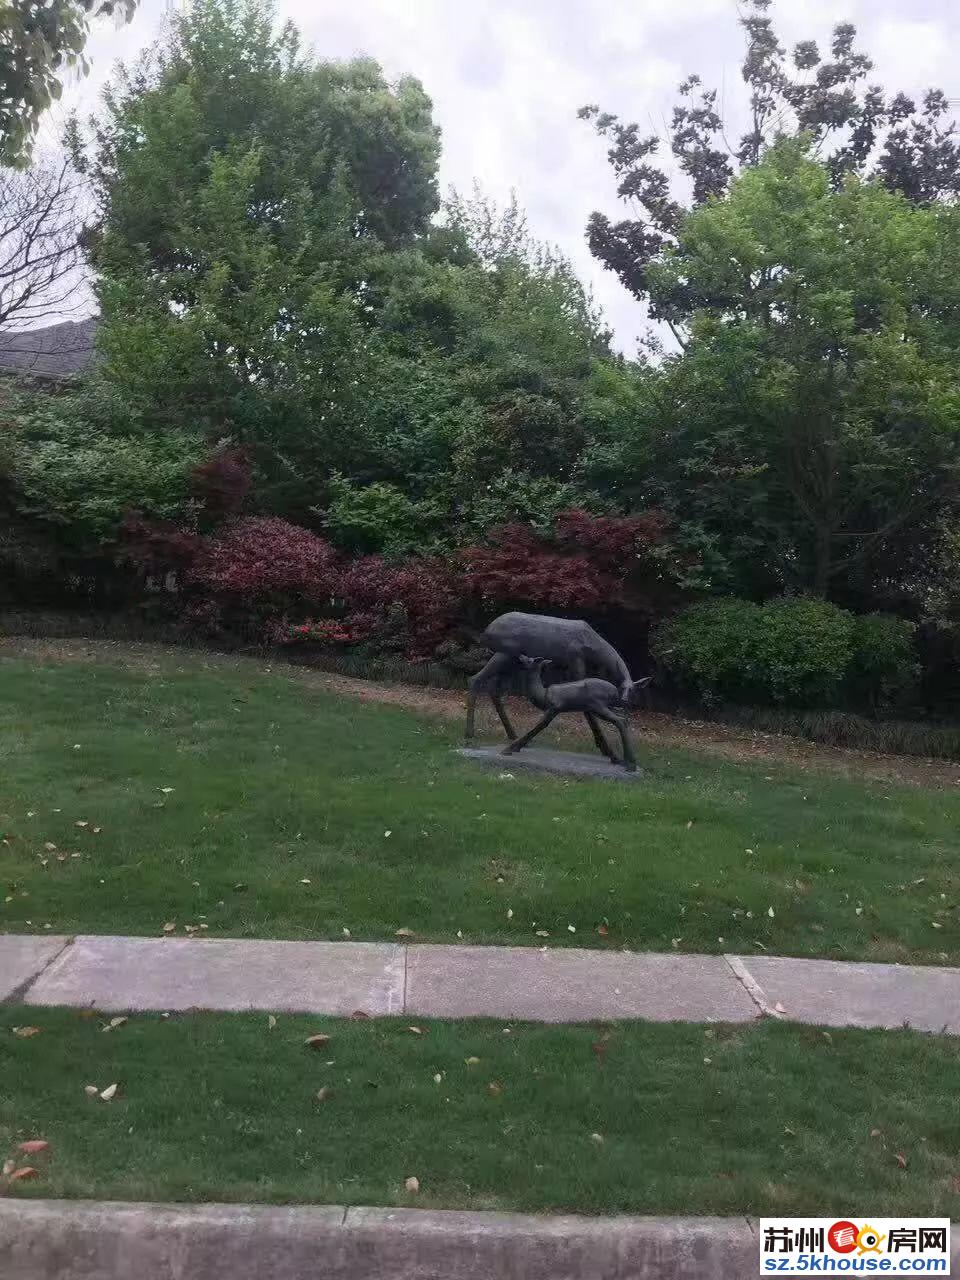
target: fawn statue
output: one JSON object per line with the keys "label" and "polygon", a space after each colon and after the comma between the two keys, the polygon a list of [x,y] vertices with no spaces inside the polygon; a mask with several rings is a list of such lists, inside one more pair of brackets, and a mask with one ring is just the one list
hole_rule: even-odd
{"label": "fawn statue", "polygon": [[[510,742],[503,750],[503,754],[510,754],[520,751],[559,714],[566,712],[577,712],[597,721],[605,721],[614,724],[619,733],[622,745],[622,759],[618,759],[608,748],[604,752],[614,763],[621,763],[626,770],[635,772],[637,765],[628,731],[622,690],[604,679],[586,678],[547,687],[543,683],[541,670],[553,660],[549,658],[520,655],[519,661],[528,673],[528,695],[533,703],[543,711],[543,716],[528,732]],[[644,688],[653,677],[630,683],[630,690]],[[598,726],[597,732],[606,744],[606,740]]]}

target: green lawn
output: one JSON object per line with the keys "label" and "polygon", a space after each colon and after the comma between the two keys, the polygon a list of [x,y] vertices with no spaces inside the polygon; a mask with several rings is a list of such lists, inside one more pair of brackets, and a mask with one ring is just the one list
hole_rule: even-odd
{"label": "green lawn", "polygon": [[[272,1030],[265,1015],[140,1016],[105,1034],[100,1021],[65,1010],[4,1008],[0,1027],[0,1160],[25,1139],[46,1139],[49,1151],[21,1161],[39,1169],[38,1179],[16,1183],[10,1194],[138,1199],[303,1201],[596,1212],[959,1214],[960,1046],[955,1040],[906,1032],[833,1031],[769,1023],[745,1027],[621,1024],[614,1028],[512,1026],[488,1022],[421,1023],[417,1036],[401,1020],[355,1021],[281,1016]],[[85,1085],[120,1086],[110,1104],[85,1095]],[[303,1044],[315,1031],[332,1037],[318,1053]],[[40,1026],[31,1040],[14,1036],[11,1026]],[[419,1178],[419,1196],[404,1193],[405,1178]]]}
{"label": "green lawn", "polygon": [[173,653],[147,673],[99,663],[59,665],[0,659],[0,864],[0,930],[160,934],[165,922],[222,936],[390,938],[402,927],[423,938],[545,945],[585,945],[692,951],[735,951],[959,963],[960,794],[743,765],[638,747],[646,775],[637,787],[522,776],[503,780],[451,755],[457,726],[316,691],[288,669],[220,664]]}

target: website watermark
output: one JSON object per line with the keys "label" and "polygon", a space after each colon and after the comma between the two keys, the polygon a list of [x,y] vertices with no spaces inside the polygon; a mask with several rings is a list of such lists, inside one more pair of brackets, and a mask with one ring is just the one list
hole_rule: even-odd
{"label": "website watermark", "polygon": [[760,1220],[760,1270],[762,1274],[806,1275],[827,1274],[950,1274],[950,1220],[937,1218],[883,1219],[784,1218]]}

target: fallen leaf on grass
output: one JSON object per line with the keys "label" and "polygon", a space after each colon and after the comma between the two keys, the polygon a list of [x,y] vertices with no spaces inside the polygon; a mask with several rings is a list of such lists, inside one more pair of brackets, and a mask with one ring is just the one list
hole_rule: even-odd
{"label": "fallen leaf on grass", "polygon": [[906,1170],[907,1168],[907,1158],[901,1153],[896,1153],[895,1158],[896,1162],[901,1169]]}
{"label": "fallen leaf on grass", "polygon": [[414,1194],[418,1193],[420,1189],[420,1184],[418,1178],[414,1176],[411,1176],[406,1179],[404,1184],[406,1192]]}
{"label": "fallen leaf on grass", "polygon": [[27,1155],[33,1155],[45,1151],[49,1148],[49,1143],[45,1140],[36,1139],[26,1141],[18,1144],[17,1149],[20,1152]]}
{"label": "fallen leaf on grass", "polygon": [[79,820],[73,824],[78,828],[84,829],[88,827],[89,823],[87,821]]}
{"label": "fallen leaf on grass", "polygon": [[470,1056],[465,1059],[465,1064],[469,1066],[476,1065],[480,1063],[480,1058],[476,1056]]}
{"label": "fallen leaf on grass", "polygon": [[30,1038],[41,1033],[41,1028],[36,1026],[14,1026],[12,1029],[14,1035],[20,1038]]}
{"label": "fallen leaf on grass", "polygon": [[870,1131],[869,1138],[877,1138],[882,1136],[882,1132],[879,1128],[875,1128]]}
{"label": "fallen leaf on grass", "polygon": [[320,1033],[308,1037],[304,1042],[305,1046],[317,1050],[327,1045],[331,1039],[330,1035]]}
{"label": "fallen leaf on grass", "polygon": [[423,1035],[423,1029],[418,1026],[410,1025],[406,1029],[409,1033],[414,1034],[419,1036]]}
{"label": "fallen leaf on grass", "polygon": [[493,1097],[502,1094],[504,1086],[499,1081],[491,1081],[488,1085],[488,1091]]}
{"label": "fallen leaf on grass", "polygon": [[89,1097],[94,1097],[98,1095],[99,1089],[97,1085],[89,1084],[84,1087],[85,1094]]}
{"label": "fallen leaf on grass", "polygon": [[16,1170],[9,1176],[11,1182],[35,1177],[39,1174],[36,1168],[29,1166],[24,1166]]}
{"label": "fallen leaf on grass", "polygon": [[590,1136],[592,1141],[597,1144],[601,1144],[605,1141],[602,1135],[598,1133],[592,1133]]}
{"label": "fallen leaf on grass", "polygon": [[176,928],[176,922],[167,922],[163,924],[162,929],[163,932],[168,933],[173,932]]}
{"label": "fallen leaf on grass", "polygon": [[328,1086],[325,1086],[316,1092],[316,1099],[319,1103],[323,1103],[329,1100],[333,1095],[333,1089]]}
{"label": "fallen leaf on grass", "polygon": [[545,938],[550,936],[549,931],[543,930],[535,930],[536,936]]}
{"label": "fallen leaf on grass", "polygon": [[162,792],[161,793],[165,795],[170,794],[174,791],[174,787],[162,787],[158,789]]}
{"label": "fallen leaf on grass", "polygon": [[273,1030],[277,1024],[277,1020],[275,1016],[271,1014],[272,1015],[268,1015],[268,1030]]}
{"label": "fallen leaf on grass", "polygon": [[126,1016],[118,1016],[113,1018],[105,1025],[101,1029],[104,1033],[109,1032],[122,1026],[127,1023],[128,1019]]}
{"label": "fallen leaf on grass", "polygon": [[415,931],[407,927],[400,927],[396,932],[395,936],[402,937],[415,937]]}
{"label": "fallen leaf on grass", "polygon": [[100,1099],[106,1102],[112,1101],[116,1095],[118,1090],[118,1083],[113,1083],[103,1090],[99,1095]]}

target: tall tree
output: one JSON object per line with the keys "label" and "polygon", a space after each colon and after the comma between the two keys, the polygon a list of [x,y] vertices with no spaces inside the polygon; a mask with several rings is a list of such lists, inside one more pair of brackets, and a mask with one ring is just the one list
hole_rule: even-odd
{"label": "tall tree", "polygon": [[[653,494],[725,551],[731,566],[732,586],[757,595],[797,587],[858,604],[895,595],[921,560],[939,517],[960,496],[960,337],[957,281],[960,276],[960,209],[949,204],[918,208],[900,194],[850,175],[835,189],[830,170],[810,157],[808,140],[782,140],[732,182],[728,194],[689,213],[677,227],[678,243],[648,268],[648,286],[657,305],[683,293],[696,300],[684,351],[666,359],[645,383],[645,420],[623,432],[624,457],[629,458],[635,433],[643,450],[656,437],[659,466],[642,478]],[[617,473],[609,455],[603,460],[608,481]]]}
{"label": "tall tree", "polygon": [[667,171],[657,162],[662,139],[591,104],[579,111],[609,143],[607,155],[617,180],[617,194],[636,212],[615,222],[598,211],[591,215],[587,231],[591,252],[639,298],[649,301],[652,316],[677,326],[701,303],[682,281],[671,294],[660,288],[650,296],[649,268],[667,248],[676,248],[684,211],[724,194],[737,174],[759,163],[768,148],[784,135],[807,135],[837,190],[848,175],[873,176],[914,203],[927,204],[960,194],[960,141],[943,92],[930,89],[919,104],[904,92],[890,92],[868,80],[874,64],[856,46],[856,29],[846,22],[834,26],[829,52],[824,55],[814,40],[801,40],[788,55],[770,18],[771,0],[746,0],[740,22],[747,41],[742,73],[746,91],[746,127],[739,140],[726,141],[730,125],[719,113],[716,88],[705,87],[696,73],[682,83],[665,140],[692,189],[688,207],[675,196]]}
{"label": "tall tree", "polygon": [[103,319],[100,341],[104,374],[151,423],[202,427],[214,439],[226,434],[251,447],[279,502],[301,513],[317,498],[317,470],[344,464],[361,423],[369,313],[365,282],[372,257],[417,243],[438,204],[435,172],[440,138],[424,90],[410,77],[389,85],[373,62],[319,63],[303,53],[293,26],[276,27],[272,5],[254,0],[196,0],[186,14],[174,18],[169,38],[133,72],[121,75],[106,98],[106,111],[97,128],[91,172],[102,220],[93,248]]}

